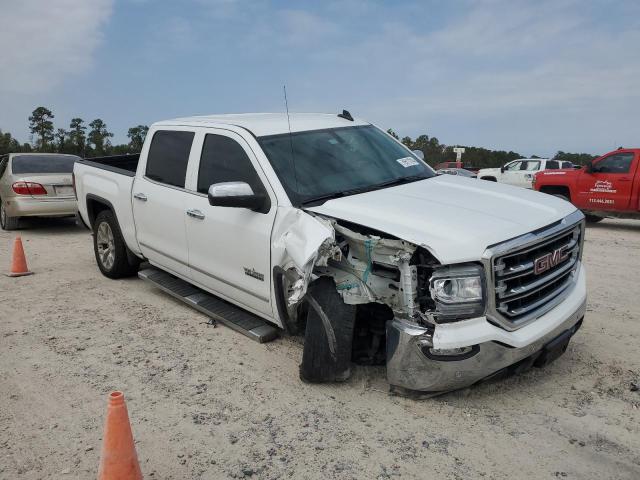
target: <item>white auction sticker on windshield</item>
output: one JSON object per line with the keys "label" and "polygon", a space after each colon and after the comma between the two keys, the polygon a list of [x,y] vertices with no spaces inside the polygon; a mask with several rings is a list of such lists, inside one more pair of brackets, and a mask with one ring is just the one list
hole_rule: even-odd
{"label": "white auction sticker on windshield", "polygon": [[420,164],[413,158],[411,157],[405,157],[395,160],[399,163],[404,167],[406,168]]}

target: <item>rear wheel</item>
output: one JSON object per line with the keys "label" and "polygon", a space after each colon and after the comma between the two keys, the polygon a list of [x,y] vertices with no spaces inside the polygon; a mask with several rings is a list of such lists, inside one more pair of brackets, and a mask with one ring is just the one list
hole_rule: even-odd
{"label": "rear wheel", "polygon": [[495,182],[497,182],[497,179],[494,177],[482,177],[479,179],[483,180]]}
{"label": "rear wheel", "polygon": [[8,215],[3,201],[0,200],[0,227],[4,230],[8,231],[17,229],[18,227],[20,217],[12,217]]}
{"label": "rear wheel", "polygon": [[588,214],[585,214],[585,216],[586,222],[591,223],[596,223],[601,221],[605,218]]}
{"label": "rear wheel", "polygon": [[104,210],[99,213],[94,223],[93,233],[95,257],[99,268],[103,275],[113,279],[121,278],[131,276],[136,274],[138,270],[139,264],[138,260],[131,261],[127,251],[128,250],[120,231],[118,224],[114,215],[110,210]]}

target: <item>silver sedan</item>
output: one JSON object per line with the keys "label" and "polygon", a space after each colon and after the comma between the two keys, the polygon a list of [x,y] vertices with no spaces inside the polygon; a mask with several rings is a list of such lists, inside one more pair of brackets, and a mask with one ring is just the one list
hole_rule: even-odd
{"label": "silver sedan", "polygon": [[0,157],[0,226],[5,230],[11,230],[16,229],[20,218],[28,216],[71,216],[77,214],[77,204],[72,180],[73,164],[81,158],[73,155],[34,153],[12,153]]}

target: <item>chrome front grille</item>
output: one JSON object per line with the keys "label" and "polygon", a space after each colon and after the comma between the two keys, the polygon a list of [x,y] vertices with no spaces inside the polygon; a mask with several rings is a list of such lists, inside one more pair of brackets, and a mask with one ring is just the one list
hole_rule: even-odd
{"label": "chrome front grille", "polygon": [[573,285],[576,273],[580,263],[584,229],[583,217],[580,212],[576,212],[557,224],[489,249],[488,267],[490,268],[490,281],[493,291],[487,314],[503,326],[510,329],[515,329],[544,314],[561,301],[563,292]]}

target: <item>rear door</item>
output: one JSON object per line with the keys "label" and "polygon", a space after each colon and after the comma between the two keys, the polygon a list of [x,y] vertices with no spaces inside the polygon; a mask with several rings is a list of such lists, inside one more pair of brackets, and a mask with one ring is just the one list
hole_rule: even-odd
{"label": "rear door", "polygon": [[534,176],[541,168],[542,164],[542,160],[526,160],[522,161],[520,169],[517,173],[517,177],[516,181],[518,186],[525,188],[532,188],[532,181]]}
{"label": "rear door", "polygon": [[[232,131],[221,129],[203,129],[202,147],[197,168],[194,172],[191,188],[192,192],[186,201],[185,216],[192,279],[210,291],[231,299],[253,311],[271,317],[272,311],[270,300],[271,275],[270,238],[276,212],[276,198],[267,181],[251,148],[241,136]],[[270,198],[270,209],[263,213],[241,208],[213,206],[209,204],[207,193],[213,183],[239,181],[248,183],[255,193],[262,192]]]}
{"label": "rear door", "polygon": [[140,167],[132,189],[132,200],[137,239],[142,253],[151,263],[184,277],[189,276],[188,257],[188,248],[185,227],[185,209],[187,193],[185,189],[186,175],[194,137],[194,130],[185,128],[171,127],[171,130],[158,130],[151,132],[152,138],[146,157],[146,163]]}
{"label": "rear door", "polygon": [[598,210],[624,210],[629,208],[633,185],[633,181],[638,165],[637,155],[632,151],[617,151],[597,159],[593,163],[593,169],[591,173],[582,170],[578,182],[578,206],[585,209]]}

